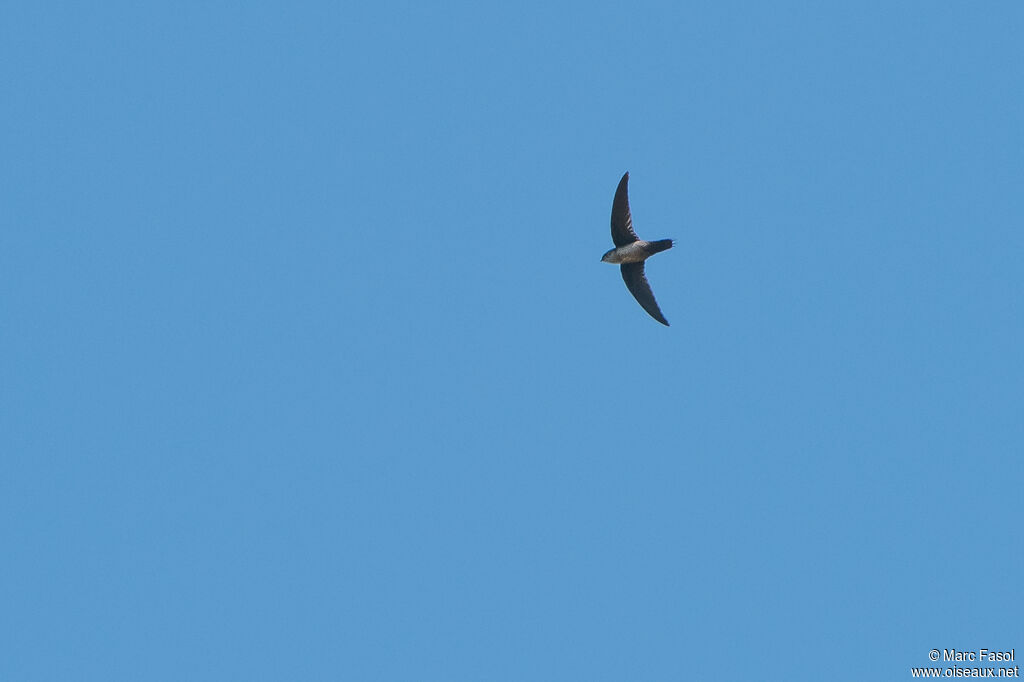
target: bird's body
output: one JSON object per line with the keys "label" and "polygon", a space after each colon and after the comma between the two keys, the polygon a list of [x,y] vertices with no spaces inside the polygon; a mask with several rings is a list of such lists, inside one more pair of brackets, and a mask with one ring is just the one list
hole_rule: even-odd
{"label": "bird's body", "polygon": [[638,240],[630,244],[616,248],[608,252],[602,260],[611,264],[641,263],[654,254],[671,247],[671,240],[662,240],[669,241],[669,245],[664,248],[659,248],[659,242],[650,242],[642,240]]}
{"label": "bird's body", "polygon": [[636,300],[654,319],[667,326],[669,325],[658,305],[645,275],[644,262],[652,255],[671,248],[674,243],[669,239],[650,242],[639,239],[634,231],[628,201],[628,180],[629,176],[628,172],[623,175],[617,188],[613,202],[611,221],[611,230],[613,241],[616,247],[604,254],[601,261],[621,265],[621,273],[624,281]]}

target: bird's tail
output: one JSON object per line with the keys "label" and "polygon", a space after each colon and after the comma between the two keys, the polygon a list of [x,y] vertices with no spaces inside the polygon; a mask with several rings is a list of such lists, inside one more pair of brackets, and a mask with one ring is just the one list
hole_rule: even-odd
{"label": "bird's tail", "polygon": [[672,248],[674,242],[670,239],[665,239],[652,242],[650,242],[651,248],[652,246],[651,255]]}

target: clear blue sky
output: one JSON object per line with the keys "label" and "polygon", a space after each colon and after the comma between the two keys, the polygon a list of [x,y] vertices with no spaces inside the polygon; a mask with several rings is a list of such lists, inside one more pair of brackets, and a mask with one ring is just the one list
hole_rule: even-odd
{"label": "clear blue sky", "polygon": [[[1015,649],[1024,658],[1024,465],[1024,265],[1024,9],[1020,3],[643,3],[13,2],[0,12],[0,466],[0,680],[904,680],[932,648]],[[652,321],[628,294],[615,267],[603,263],[614,186],[630,170],[633,219],[641,238],[677,240],[646,270],[671,328]]]}

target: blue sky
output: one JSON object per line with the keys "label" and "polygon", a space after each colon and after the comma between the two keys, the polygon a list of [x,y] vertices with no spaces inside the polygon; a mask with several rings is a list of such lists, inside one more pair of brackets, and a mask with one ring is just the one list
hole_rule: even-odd
{"label": "blue sky", "polygon": [[[1024,203],[1024,8],[1008,1],[975,6],[928,3],[554,3],[12,3],[0,20],[0,184],[3,188],[0,237],[0,542],[0,678],[14,680],[454,680],[907,679],[931,649],[1024,649],[1022,524]],[[670,328],[650,320],[606,263],[612,193],[628,169],[634,222],[641,238],[677,240],[646,269]]]}

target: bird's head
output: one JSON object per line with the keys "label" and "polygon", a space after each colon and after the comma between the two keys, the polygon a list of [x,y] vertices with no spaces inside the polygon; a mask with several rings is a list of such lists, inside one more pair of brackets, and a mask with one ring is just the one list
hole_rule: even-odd
{"label": "bird's head", "polygon": [[601,259],[602,262],[614,263],[618,262],[613,256],[616,250],[617,249],[611,249],[604,254]]}

